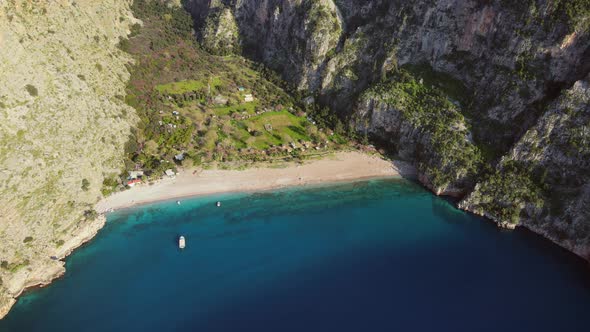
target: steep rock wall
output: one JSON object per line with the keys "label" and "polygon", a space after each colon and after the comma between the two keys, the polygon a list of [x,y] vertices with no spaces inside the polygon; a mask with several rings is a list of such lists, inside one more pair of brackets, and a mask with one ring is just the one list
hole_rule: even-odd
{"label": "steep rock wall", "polygon": [[[514,1],[500,0],[445,0],[437,1],[369,0],[301,1],[289,0],[216,0],[213,5],[221,5],[233,10],[244,44],[244,52],[277,70],[288,80],[319,98],[320,102],[350,121],[357,130],[381,142],[419,166],[423,183],[438,193],[460,195],[477,189],[461,206],[488,216],[510,228],[520,222],[586,257],[588,218],[583,214],[571,212],[588,202],[588,186],[584,182],[588,172],[584,158],[563,158],[554,142],[543,140],[544,136],[577,137],[588,121],[583,115],[556,129],[549,109],[560,109],[559,103],[572,103],[571,94],[579,94],[590,70],[590,2],[582,0],[561,1],[539,0]],[[395,86],[400,70],[410,74],[418,87],[437,90],[456,108],[443,103],[447,114],[415,112],[416,108],[394,99],[403,89]],[[318,3],[324,3],[336,15],[339,28],[309,35],[309,9]],[[198,23],[209,10],[213,1],[189,0],[186,4]],[[538,165],[530,162],[531,155],[517,157],[523,148],[531,145],[545,152],[546,160]],[[467,148],[468,156],[482,158],[471,163],[453,156],[452,152]],[[451,117],[458,114],[463,118],[460,122],[430,121],[428,117]],[[578,178],[582,183],[563,185],[563,180]],[[564,203],[558,204],[559,197],[564,197]],[[439,139],[445,140],[442,148]]]}
{"label": "steep rock wall", "polygon": [[[552,7],[555,1],[530,1],[523,4],[501,1],[444,0],[435,2],[423,1],[408,2],[404,1],[372,2],[373,6],[356,10],[354,5],[341,1],[348,10],[343,10],[351,21],[358,20],[357,27],[349,26],[350,39],[359,39],[356,53],[362,55],[351,61],[348,55],[339,58],[337,54],[328,66],[332,71],[323,83],[326,100],[340,100],[364,90],[366,85],[382,79],[393,68],[409,64],[416,64],[431,68],[434,73],[445,73],[462,82],[467,89],[458,96],[470,100],[470,105],[465,105],[473,115],[476,133],[482,141],[495,142],[501,137],[507,146],[522,133],[521,124],[530,125],[540,115],[538,108],[545,100],[555,98],[561,89],[584,77],[590,69],[590,39],[587,32],[574,32],[563,11]],[[351,71],[361,75],[354,80],[349,77]],[[338,107],[346,112],[346,107],[343,103]]]}
{"label": "steep rock wall", "polygon": [[301,89],[317,91],[321,83],[323,69],[329,53],[334,50],[338,43],[343,29],[341,20],[336,6],[332,0],[319,0],[315,1],[297,0],[232,1],[226,0],[211,1],[207,0],[191,0],[186,2],[186,7],[194,16],[199,30],[203,29],[206,19],[210,12],[219,10],[220,7],[231,9],[238,24],[240,37],[244,51],[251,56],[262,61],[280,72]]}
{"label": "steep rock wall", "polygon": [[104,175],[118,174],[123,166],[123,148],[130,134],[130,128],[135,121],[134,110],[124,104],[125,86],[129,76],[125,66],[132,60],[116,47],[119,37],[128,35],[130,24],[135,23],[129,9],[130,1],[111,0],[103,1],[79,0],[75,1],[0,1],[0,119],[0,317],[6,314],[18,295],[27,287],[46,284],[64,271],[64,263],[60,260],[74,248],[91,238],[104,223],[104,218],[95,214],[93,207],[100,196]]}
{"label": "steep rock wall", "polygon": [[391,82],[380,84],[364,92],[355,106],[356,113],[353,122],[357,130],[373,137],[382,137],[390,150],[394,150],[399,158],[413,161],[418,167],[420,179],[424,184],[436,193],[461,197],[466,194],[465,190],[474,185],[481,162],[481,155],[479,150],[474,144],[471,133],[459,106],[453,103],[452,99],[437,87],[430,86],[402,70]]}

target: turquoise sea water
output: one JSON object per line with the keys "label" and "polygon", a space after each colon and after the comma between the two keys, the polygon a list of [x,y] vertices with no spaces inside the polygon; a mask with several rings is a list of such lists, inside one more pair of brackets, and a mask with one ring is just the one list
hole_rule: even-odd
{"label": "turquoise sea water", "polygon": [[[184,200],[179,207],[173,200],[109,214],[106,226],[95,239],[68,258],[66,275],[48,287],[30,292],[21,298],[8,316],[0,322],[0,331],[368,331],[584,331],[590,326],[590,274],[586,265],[565,251],[526,231],[502,232],[489,222],[454,209],[451,204],[404,180],[376,180],[363,182],[252,194],[230,194]],[[187,249],[177,249],[177,237],[182,234],[187,238]],[[219,209],[213,203],[219,200],[224,203]]]}

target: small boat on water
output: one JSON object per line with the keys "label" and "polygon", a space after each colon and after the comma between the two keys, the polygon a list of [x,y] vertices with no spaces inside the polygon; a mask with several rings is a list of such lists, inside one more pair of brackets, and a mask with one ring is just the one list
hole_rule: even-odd
{"label": "small boat on water", "polygon": [[181,204],[180,200],[178,200],[176,201],[177,205],[180,205]]}
{"label": "small boat on water", "polygon": [[217,203],[216,201],[216,206],[219,207],[221,206],[221,202],[219,200]]}
{"label": "small boat on water", "polygon": [[180,236],[179,239],[179,247],[180,249],[184,249],[186,245],[185,237],[184,236]]}

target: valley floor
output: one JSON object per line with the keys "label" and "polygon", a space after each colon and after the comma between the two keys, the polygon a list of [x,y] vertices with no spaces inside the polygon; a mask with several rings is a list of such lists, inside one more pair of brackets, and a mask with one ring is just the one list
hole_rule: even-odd
{"label": "valley floor", "polygon": [[268,164],[264,167],[252,168],[245,170],[196,170],[192,169],[184,170],[177,174],[175,178],[166,178],[151,185],[147,184],[138,185],[131,189],[111,195],[98,203],[96,209],[100,214],[113,209],[119,209],[152,202],[192,196],[226,192],[266,190],[289,186],[296,186],[370,178],[404,176],[413,176],[414,172],[413,167],[403,162],[382,159],[378,156],[357,152],[340,152],[320,160],[315,160],[302,164],[283,164],[279,167]]}

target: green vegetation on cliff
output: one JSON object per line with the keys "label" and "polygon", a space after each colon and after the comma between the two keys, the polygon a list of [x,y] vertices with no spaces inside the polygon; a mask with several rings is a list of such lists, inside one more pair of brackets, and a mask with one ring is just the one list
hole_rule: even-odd
{"label": "green vegetation on cliff", "polygon": [[310,37],[318,36],[329,35],[331,40],[337,41],[342,30],[337,16],[337,12],[329,7],[321,1],[310,1],[303,5],[303,11],[307,14],[307,20],[309,21],[308,30]]}
{"label": "green vegetation on cliff", "polygon": [[465,117],[461,114],[460,110],[438,86],[426,84],[423,80],[418,80],[406,70],[400,69],[388,82],[379,84],[366,92],[362,99],[372,99],[385,103],[390,107],[400,112],[404,121],[408,122],[419,133],[416,139],[418,166],[435,188],[443,188],[456,181],[463,178],[471,178],[478,173],[482,160],[480,150],[472,143]]}
{"label": "green vegetation on cliff", "polygon": [[240,54],[240,41],[239,30],[236,21],[232,12],[229,8],[222,7],[211,10],[207,17],[201,30],[201,38],[202,46],[208,51],[213,54],[219,55]]}
{"label": "green vegetation on cliff", "polygon": [[528,130],[502,160],[495,171],[482,179],[475,189],[461,204],[465,208],[478,213],[486,214],[497,221],[532,226],[537,229],[542,228],[546,235],[561,241],[567,239],[585,246],[590,239],[590,227],[584,206],[590,197],[589,182],[590,166],[587,161],[590,160],[590,110],[589,103],[590,97],[588,81],[584,80],[576,83],[551,104],[533,127]]}
{"label": "green vegetation on cliff", "polygon": [[435,71],[429,64],[425,63],[419,64],[406,64],[400,67],[404,71],[405,71],[413,76],[415,80],[421,81],[424,86],[431,87],[441,92],[454,103],[459,103],[462,111],[463,110],[471,106],[473,99],[473,91],[466,87],[461,81],[454,78],[450,74]]}
{"label": "green vegetation on cliff", "polygon": [[544,205],[544,195],[543,186],[540,181],[532,176],[534,172],[532,168],[520,162],[513,161],[509,161],[479,184],[474,194],[470,199],[478,201],[477,210],[485,211],[488,215],[496,220],[513,224],[517,224],[521,218],[527,206],[539,209]]}
{"label": "green vegetation on cliff", "polygon": [[508,9],[526,17],[526,25],[530,27],[539,26],[544,26],[546,30],[551,30],[557,23],[565,23],[571,32],[575,31],[584,32],[590,28],[590,1],[586,0],[559,0],[547,1],[544,7],[538,7],[538,1],[534,0],[521,0],[517,1],[511,0],[501,0],[502,7]]}
{"label": "green vegetation on cliff", "polygon": [[567,16],[569,25],[574,29],[580,31],[587,31],[590,27],[590,1],[586,0],[556,0],[555,3],[556,12],[559,13],[565,12],[566,17]]}

